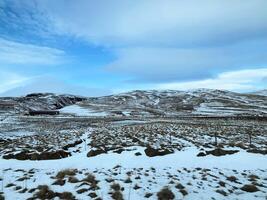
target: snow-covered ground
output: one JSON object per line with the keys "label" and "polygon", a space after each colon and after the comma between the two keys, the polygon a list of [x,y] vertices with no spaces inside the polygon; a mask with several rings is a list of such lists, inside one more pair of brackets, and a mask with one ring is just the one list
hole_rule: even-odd
{"label": "snow-covered ground", "polygon": [[4,133],[6,132],[1,132],[0,135],[1,138],[6,138],[4,139],[9,138],[13,138],[27,136],[31,136],[36,134],[37,133],[26,131],[13,131],[15,132],[10,132]]}
{"label": "snow-covered ground", "polygon": [[[138,91],[117,95],[88,99],[74,105],[70,105],[79,101],[66,96],[58,98],[50,95],[28,98],[24,103],[25,108],[32,107],[39,109],[57,109],[58,102],[65,101],[59,107],[69,105],[60,110],[60,116],[29,116],[22,114],[11,114],[7,118],[5,113],[0,116],[0,175],[0,200],[3,195],[8,200],[17,199],[21,200],[33,197],[38,193],[39,189],[34,189],[41,185],[48,185],[51,191],[57,192],[55,199],[59,199],[59,194],[65,191],[70,192],[78,199],[111,199],[112,192],[111,186],[115,183],[119,183],[123,189],[119,190],[126,200],[158,199],[157,194],[162,188],[167,187],[174,193],[176,199],[241,199],[259,199],[266,200],[267,190],[266,120],[232,119],[178,118],[181,113],[216,115],[232,115],[246,113],[267,113],[266,97],[243,95],[225,91],[209,90],[199,90],[186,92],[172,91]],[[223,150],[239,150],[231,155],[219,156],[207,155],[203,157],[196,156],[201,152],[207,152],[220,146]],[[27,157],[26,155],[40,155],[44,153],[54,153],[60,150],[66,152],[68,157],[61,157],[54,160],[50,157],[37,161],[35,157]],[[162,156],[148,157],[145,152],[148,146],[161,150],[169,150],[173,153]],[[24,153],[25,160],[3,159],[4,155]],[[66,169],[75,171],[75,173],[61,178],[55,178],[58,172]],[[248,192],[241,189],[246,185],[254,186],[260,191]],[[102,154],[92,157],[87,157],[88,152],[99,150]],[[93,183],[85,179],[90,174],[94,175],[97,181]],[[215,130],[218,135],[218,146],[214,146],[214,136]],[[252,146],[248,141],[252,132]]]}
{"label": "snow-covered ground", "polygon": [[[144,148],[136,146],[129,148],[134,150],[132,151],[124,151],[120,154],[109,152],[111,153],[102,154],[98,156],[89,158],[86,156],[87,152],[83,152],[70,157],[58,160],[32,161],[22,161],[1,159],[1,169],[6,168],[20,168],[29,169],[33,168],[40,169],[61,169],[63,165],[66,168],[86,168],[90,169],[101,168],[108,168],[120,165],[126,168],[151,167],[162,168],[170,167],[175,168],[187,167],[190,168],[194,167],[211,168],[219,168],[223,169],[225,168],[239,170],[244,170],[267,169],[267,155],[248,153],[245,151],[241,151],[235,154],[218,157],[210,155],[203,157],[199,157],[195,156],[200,152],[197,148],[193,147],[187,148],[182,151],[176,151],[175,153],[163,156],[159,156],[150,158],[144,155]],[[141,152],[142,156],[135,156],[135,152]]]}
{"label": "snow-covered ground", "polygon": [[[198,150],[193,147],[187,148],[183,151],[178,151],[170,155],[148,158],[144,153],[144,148],[140,147],[131,147],[132,151],[125,151],[120,154],[113,153],[109,153],[90,158],[86,157],[86,151],[67,158],[59,160],[35,161],[0,160],[0,181],[0,186],[2,183],[2,190],[7,200],[20,199],[25,199],[32,196],[30,192],[20,193],[18,190],[35,188],[39,185],[47,184],[54,191],[58,192],[69,191],[73,193],[77,199],[83,199],[88,198],[88,192],[79,194],[77,192],[82,181],[74,184],[68,182],[62,186],[54,185],[55,179],[51,178],[57,174],[60,170],[69,169],[76,169],[80,172],[75,176],[80,180],[86,177],[86,173],[93,173],[99,181],[98,185],[99,189],[90,191],[94,192],[103,199],[111,199],[109,193],[112,180],[110,184],[106,179],[114,179],[115,182],[120,184],[125,189],[122,193],[126,199],[134,199],[132,200],[145,199],[146,193],[151,193],[151,199],[157,199],[157,193],[163,187],[167,186],[172,190],[176,197],[175,199],[211,199],[212,197],[216,199],[265,199],[267,194],[267,168],[267,156],[251,154],[244,151],[231,155],[219,157],[212,156],[202,157],[196,157]],[[257,181],[265,187],[260,187],[260,192],[248,193],[240,190],[243,184],[250,183],[248,179],[249,175],[255,175],[261,178]],[[175,186],[179,183],[183,185],[188,193],[184,198],[179,190]],[[33,171],[32,176],[25,181],[14,181],[26,175],[28,171]],[[216,192],[216,188],[226,190],[227,196],[221,194]],[[226,186],[222,188],[218,188],[218,181],[226,182]],[[230,176],[235,176],[238,180],[233,182],[226,179]],[[9,183],[15,183],[16,186],[6,187]],[[142,156],[135,156],[135,152],[141,152]],[[125,181],[130,177],[132,184]],[[135,185],[139,185],[140,189],[134,189]],[[22,187],[16,191],[16,187]],[[232,193],[228,191],[235,189]]]}
{"label": "snow-covered ground", "polygon": [[76,116],[88,116],[88,117],[92,116],[103,117],[108,115],[108,113],[106,112],[100,112],[93,110],[89,108],[85,108],[78,105],[70,105],[72,106],[67,106],[61,109],[60,108],[60,113],[70,114],[74,114]]}

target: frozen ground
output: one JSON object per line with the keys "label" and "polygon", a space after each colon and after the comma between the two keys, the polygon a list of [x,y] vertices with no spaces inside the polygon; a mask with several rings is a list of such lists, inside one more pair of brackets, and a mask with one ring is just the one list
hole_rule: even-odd
{"label": "frozen ground", "polygon": [[[157,199],[220,200],[225,199],[242,200],[267,199],[267,124],[265,115],[267,107],[267,97],[261,95],[232,93],[227,91],[211,90],[195,90],[186,92],[178,91],[137,91],[104,97],[90,98],[82,98],[69,95],[33,94],[15,99],[5,98],[1,100],[15,103],[15,109],[9,108],[0,110],[0,199],[14,200],[35,199],[85,199],[104,200],[108,199],[127,200]],[[26,111],[31,108],[38,110],[60,110],[60,114],[56,116],[29,116]]]}
{"label": "frozen ground", "polygon": [[104,112],[100,112],[93,110],[89,108],[84,108],[78,105],[70,105],[72,106],[67,106],[61,109],[60,108],[60,113],[71,114],[75,115],[76,116],[86,116],[90,117],[90,116],[94,117],[98,116],[96,117],[103,117],[108,115],[108,113]]}
{"label": "frozen ground", "polygon": [[[116,194],[119,192],[123,197],[123,199],[130,199],[134,200],[143,199],[157,199],[159,190],[166,187],[175,195],[175,199],[261,199],[266,200],[267,194],[267,156],[262,154],[249,153],[244,149],[236,147],[225,147],[225,149],[234,149],[240,151],[232,155],[218,156],[209,155],[202,157],[197,156],[200,150],[199,147],[188,141],[181,139],[176,141],[182,143],[183,149],[174,151],[173,153],[163,156],[148,157],[145,152],[146,147],[132,145],[128,147],[124,147],[124,151],[117,153],[111,151],[92,157],[87,156],[88,150],[93,149],[92,146],[94,139],[93,134],[99,134],[98,128],[91,128],[84,132],[80,137],[83,142],[72,148],[80,150],[69,157],[55,160],[30,161],[28,160],[23,161],[14,159],[0,159],[0,191],[7,200],[35,198],[45,192],[45,198],[50,199],[51,195],[55,199],[113,199],[112,196],[115,192],[113,188],[115,184],[119,184],[121,188]],[[134,128],[148,131],[155,128],[152,124],[145,125],[139,121],[131,123],[115,123],[115,131],[122,125],[125,132],[128,125],[130,130]],[[244,185],[255,186],[258,191],[254,192],[250,192],[244,191]],[[58,175],[64,170],[71,171],[67,173],[63,177]],[[44,185],[48,186],[50,190],[43,192]],[[156,124],[156,128],[160,131],[160,126]],[[168,126],[174,130],[175,126]],[[109,123],[104,126],[111,126]],[[148,126],[148,130],[143,127]]]}
{"label": "frozen ground", "polygon": [[[151,199],[157,199],[157,193],[165,186],[171,189],[177,199],[266,199],[267,191],[267,171],[266,167],[267,159],[265,155],[254,155],[246,152],[242,152],[224,157],[218,157],[210,156],[203,158],[196,157],[197,149],[193,148],[188,148],[183,151],[161,157],[148,158],[144,154],[140,156],[135,156],[134,153],[139,152],[143,152],[144,148],[134,147],[134,151],[124,152],[120,154],[111,153],[105,154],[92,158],[88,158],[84,152],[71,157],[60,160],[48,161],[31,161],[1,160],[1,167],[2,191],[7,199],[26,199],[32,197],[34,192],[38,191],[38,189],[31,191],[41,185],[48,185],[51,190],[58,193],[66,191],[70,192],[74,195],[76,199],[87,199],[89,194],[94,194],[102,199],[112,199],[110,192],[112,192],[111,185],[118,182],[123,189],[122,193],[124,199],[146,199],[146,194]],[[64,177],[60,179],[63,185],[53,185],[59,178],[54,178],[62,169],[73,169],[76,171],[74,175]],[[240,189],[246,184],[252,184],[256,184],[259,191],[251,194]],[[86,183],[86,178],[89,173],[96,177],[97,183],[97,187],[90,183]],[[79,180],[72,182],[70,177],[74,177]],[[10,186],[11,183],[15,184]]]}

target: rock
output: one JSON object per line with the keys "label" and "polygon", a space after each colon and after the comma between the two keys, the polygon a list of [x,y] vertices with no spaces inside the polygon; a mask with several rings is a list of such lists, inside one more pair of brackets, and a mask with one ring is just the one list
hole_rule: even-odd
{"label": "rock", "polygon": [[167,149],[155,149],[149,146],[145,149],[145,154],[149,157],[162,156],[173,153],[174,152]]}
{"label": "rock", "polygon": [[94,192],[91,192],[91,194],[90,192],[88,196],[92,198],[96,198],[97,196],[98,195]]}
{"label": "rock", "polygon": [[210,151],[206,151],[206,154],[209,155],[220,156],[229,155],[239,152],[238,150],[225,150],[220,148],[216,148],[216,149]]}
{"label": "rock", "polygon": [[120,154],[124,151],[126,150],[122,148],[115,150],[112,152]]}
{"label": "rock", "polygon": [[87,157],[92,157],[102,154],[107,152],[101,149],[96,149],[98,150],[92,150],[88,152]]}
{"label": "rock", "polygon": [[135,156],[141,156],[143,154],[139,152],[137,152],[136,151]]}
{"label": "rock", "polygon": [[147,198],[149,198],[154,195],[151,193],[146,193],[144,197]]}
{"label": "rock", "polygon": [[250,153],[255,153],[260,154],[267,155],[267,148],[266,150],[254,149],[250,149],[246,151]]}
{"label": "rock", "polygon": [[68,144],[63,147],[63,150],[68,150],[68,149],[76,146],[77,145],[81,144],[83,141],[82,140],[78,140],[74,142],[75,143]]}
{"label": "rock", "polygon": [[207,155],[203,152],[201,152],[197,154],[197,157],[203,157]]}
{"label": "rock", "polygon": [[26,160],[48,160],[59,159],[67,157],[71,155],[69,152],[66,152],[62,150],[58,150],[60,151],[50,152],[43,152],[39,154],[37,153],[32,153],[24,151],[16,154],[12,154],[4,155],[3,158],[5,159],[9,159]]}

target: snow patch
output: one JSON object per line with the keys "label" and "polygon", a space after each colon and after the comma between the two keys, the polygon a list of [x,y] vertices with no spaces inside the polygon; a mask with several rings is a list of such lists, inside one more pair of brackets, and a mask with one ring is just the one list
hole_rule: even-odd
{"label": "snow patch", "polygon": [[67,106],[59,110],[61,112],[59,113],[68,114],[73,114],[77,116],[99,116],[103,117],[108,115],[108,113],[106,112],[100,112],[87,108],[82,107],[78,105],[70,105],[72,106]]}

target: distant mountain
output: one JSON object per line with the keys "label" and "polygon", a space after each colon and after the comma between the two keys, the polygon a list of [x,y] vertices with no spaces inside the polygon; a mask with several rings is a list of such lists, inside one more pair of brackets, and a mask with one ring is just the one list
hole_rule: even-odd
{"label": "distant mountain", "polygon": [[251,93],[253,94],[260,95],[267,96],[267,89],[263,90],[262,90]]}
{"label": "distant mountain", "polygon": [[199,115],[263,115],[267,114],[267,96],[264,96],[252,94],[242,94],[228,91],[205,89],[196,89],[198,90],[182,91],[169,90],[161,91],[152,90],[150,91],[134,91],[120,94],[94,98],[90,98],[87,100],[80,103],[81,106],[100,111],[103,111],[117,114],[120,113],[127,116],[133,116],[137,115],[148,116],[174,116],[194,114]]}
{"label": "distant mountain", "polygon": [[66,106],[74,104],[78,102],[78,106],[91,112],[106,113],[107,116],[148,117],[162,116],[163,117],[171,117],[189,115],[227,116],[246,115],[267,115],[267,96],[255,94],[244,94],[227,91],[206,89],[199,89],[195,90],[186,91],[166,90],[162,91],[152,90],[142,91],[140,90],[113,95],[98,97],[83,97],[71,95],[57,95],[50,93],[36,93],[28,95],[24,97],[0,98],[0,105],[2,101],[8,100],[16,102],[17,106],[20,110],[27,110],[31,109],[36,110],[54,110],[62,108]]}

